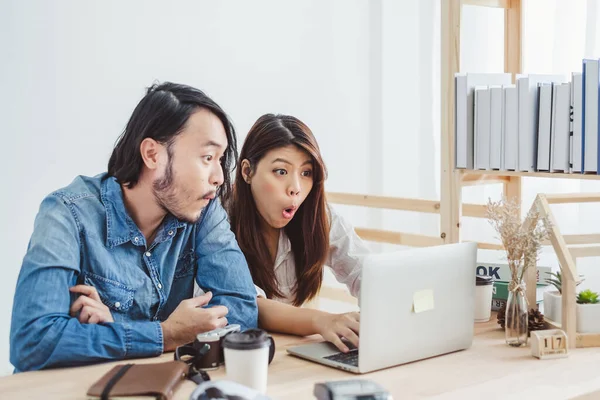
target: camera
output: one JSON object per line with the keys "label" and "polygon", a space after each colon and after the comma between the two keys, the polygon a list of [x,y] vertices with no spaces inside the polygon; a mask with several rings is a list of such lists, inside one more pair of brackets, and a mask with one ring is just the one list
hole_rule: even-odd
{"label": "camera", "polygon": [[[214,330],[198,334],[194,342],[181,346],[176,349],[175,359],[183,360],[184,357],[189,356],[191,363],[196,369],[205,371],[218,369],[220,365],[224,365],[224,353],[222,344],[225,337],[230,333],[235,332],[239,332],[241,328],[239,324],[232,324],[223,328],[219,328]],[[205,349],[205,345],[207,345],[208,350]]]}

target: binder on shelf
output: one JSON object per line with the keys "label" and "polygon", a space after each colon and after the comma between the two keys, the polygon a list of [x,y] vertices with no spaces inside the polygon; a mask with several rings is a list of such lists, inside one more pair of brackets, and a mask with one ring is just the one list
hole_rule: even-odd
{"label": "binder on shelf", "polygon": [[503,121],[503,91],[502,86],[493,85],[495,86],[489,86],[490,96],[490,169],[495,170],[502,170],[504,166],[502,153],[503,145],[502,129]]}
{"label": "binder on shelf", "polygon": [[576,173],[581,173],[583,169],[582,158],[582,122],[583,100],[582,73],[573,71],[571,79],[571,95],[570,99],[571,105],[571,110],[570,114],[571,120],[571,143],[570,147],[571,151],[570,167],[571,172]]}
{"label": "binder on shelf", "polygon": [[503,143],[503,168],[500,169],[512,171],[518,170],[518,99],[516,86],[511,84],[503,87],[504,92],[503,97]]}
{"label": "binder on shelf", "polygon": [[475,86],[504,85],[511,84],[511,74],[507,73],[457,73],[455,76],[455,158],[456,162],[455,167],[459,169],[474,169],[474,90]]}
{"label": "binder on shelf", "polygon": [[552,89],[552,111],[550,164],[551,168],[551,172],[562,172],[569,173],[570,167],[569,157],[571,152],[570,149],[570,95],[571,91],[569,83],[558,84],[554,83]]}
{"label": "binder on shelf", "polygon": [[539,98],[538,85],[541,83],[550,83],[554,82],[563,83],[567,81],[564,75],[524,74],[518,74],[516,80],[519,108],[518,119],[519,131],[518,135],[519,141],[519,158],[518,167],[519,171],[524,171],[533,172],[537,170],[537,154],[536,141],[538,129],[538,110]]}
{"label": "binder on shelf", "polygon": [[583,59],[583,79],[582,83],[583,97],[582,130],[582,158],[583,166],[582,173],[598,173],[598,125],[599,89],[599,60],[589,59]]}
{"label": "binder on shelf", "polygon": [[474,102],[475,106],[474,111],[474,123],[475,165],[475,169],[480,169],[485,170],[490,169],[490,90],[485,86],[476,86],[474,92]]}
{"label": "binder on shelf", "polygon": [[546,172],[550,170],[550,147],[551,135],[552,99],[552,84],[548,83],[540,83],[539,88],[538,125],[536,145],[537,151],[537,171],[544,171]]}

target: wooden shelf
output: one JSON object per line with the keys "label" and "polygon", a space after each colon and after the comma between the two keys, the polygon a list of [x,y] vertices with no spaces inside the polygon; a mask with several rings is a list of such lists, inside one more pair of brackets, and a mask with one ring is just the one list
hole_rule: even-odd
{"label": "wooden shelf", "polygon": [[[474,185],[503,184],[503,195],[514,200],[521,206],[522,178],[548,178],[590,180],[600,180],[600,175],[592,174],[480,170],[455,169],[455,134],[454,130],[455,96],[454,75],[461,71],[460,56],[462,5],[469,5],[505,8],[504,51],[505,61],[504,70],[514,77],[521,72],[522,37],[521,32],[522,11],[521,0],[441,0],[441,147],[440,200],[404,198],[366,194],[326,192],[327,201],[333,203],[379,209],[388,209],[440,215],[440,231],[431,235],[419,235],[412,233],[386,231],[366,228],[355,228],[360,237],[371,241],[410,246],[430,246],[461,242],[461,229],[464,217],[486,218],[486,204],[467,204],[462,202],[462,190],[466,187]],[[544,194],[544,201],[548,204],[600,202],[600,193],[573,194]],[[600,234],[561,236],[565,245],[576,245],[594,243],[600,243]],[[570,257],[586,257],[600,255],[600,246],[588,247],[580,247],[570,246],[567,250],[571,252]],[[478,249],[500,250],[502,246],[497,243],[478,243]],[[548,241],[544,245],[556,245]]]}
{"label": "wooden shelf", "polygon": [[[430,246],[461,242],[462,217],[486,218],[486,206],[479,204],[465,204],[462,200],[462,189],[474,185],[502,184],[504,196],[514,200],[522,207],[522,178],[549,178],[587,180],[599,180],[600,175],[592,174],[455,169],[455,93],[454,76],[460,71],[461,16],[463,5],[472,5],[505,8],[504,52],[505,58],[504,70],[514,78],[521,70],[522,37],[521,32],[522,0],[441,0],[441,149],[440,200],[415,199],[343,193],[326,193],[328,202],[350,205],[436,214],[440,215],[440,237],[362,228],[355,228],[359,235],[367,240],[411,246]],[[586,334],[576,332],[576,288],[575,277],[577,277],[576,258],[600,256],[600,233],[567,235],[562,235],[550,208],[551,204],[600,202],[600,193],[575,193],[571,194],[538,194],[532,206],[548,224],[551,238],[543,244],[554,248],[562,270],[562,328],[567,334],[569,348],[582,347],[600,347],[600,333]],[[536,304],[536,268],[529,268],[525,275],[527,300],[530,305]],[[477,242],[479,249],[501,250],[502,244]],[[538,223],[532,219],[526,219],[527,224]],[[343,298],[341,294],[335,293],[329,296]]]}
{"label": "wooden shelf", "polygon": [[600,175],[592,174],[562,173],[534,172],[509,171],[487,170],[476,170],[456,169],[463,177],[463,181],[465,176],[508,177],[522,177],[545,178],[560,178],[573,179],[596,180],[600,180]]}
{"label": "wooden shelf", "polygon": [[462,0],[462,5],[467,5],[487,7],[507,9],[510,9],[510,0]]}
{"label": "wooden shelf", "polygon": [[[600,333],[586,334],[577,332],[576,320],[577,316],[576,305],[576,280],[579,276],[576,264],[576,258],[598,256],[600,252],[600,246],[574,247],[566,246],[570,243],[585,244],[597,244],[600,240],[600,234],[576,235],[563,235],[557,223],[550,206],[553,195],[538,194],[535,199],[530,211],[539,213],[539,217],[546,226],[550,234],[549,240],[558,258],[562,275],[562,283],[561,300],[562,306],[561,325],[551,321],[547,321],[551,326],[565,331],[567,335],[569,348],[584,347],[600,347]],[[529,304],[535,304],[536,298],[536,283],[535,268],[529,268],[525,274],[526,292]],[[578,193],[560,195],[561,201],[553,204],[586,202],[592,198],[598,201],[600,197],[594,196],[586,196]],[[526,223],[537,223],[538,220],[527,219]]]}

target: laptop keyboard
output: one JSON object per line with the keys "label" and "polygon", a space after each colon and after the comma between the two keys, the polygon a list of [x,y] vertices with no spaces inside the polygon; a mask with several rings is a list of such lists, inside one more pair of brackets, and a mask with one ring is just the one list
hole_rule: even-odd
{"label": "laptop keyboard", "polygon": [[358,355],[359,357],[358,349],[354,349],[344,353],[337,353],[333,355],[325,357],[323,358],[333,361],[353,366],[358,367]]}

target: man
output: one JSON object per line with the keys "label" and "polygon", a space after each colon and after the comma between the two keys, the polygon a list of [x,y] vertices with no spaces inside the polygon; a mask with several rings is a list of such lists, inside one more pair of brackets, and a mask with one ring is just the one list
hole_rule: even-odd
{"label": "man", "polygon": [[[94,177],[78,177],[69,185],[44,198],[35,221],[34,229],[20,272],[14,300],[11,329],[11,361],[18,371],[87,364],[107,360],[155,356],[193,340],[196,334],[234,323],[240,324],[243,330],[257,325],[256,292],[245,260],[230,229],[222,203],[230,193],[230,170],[237,156],[235,132],[224,111],[201,91],[184,85],[165,83],[151,87],[135,109],[109,160],[108,172]],[[195,282],[205,294],[192,299]]]}

